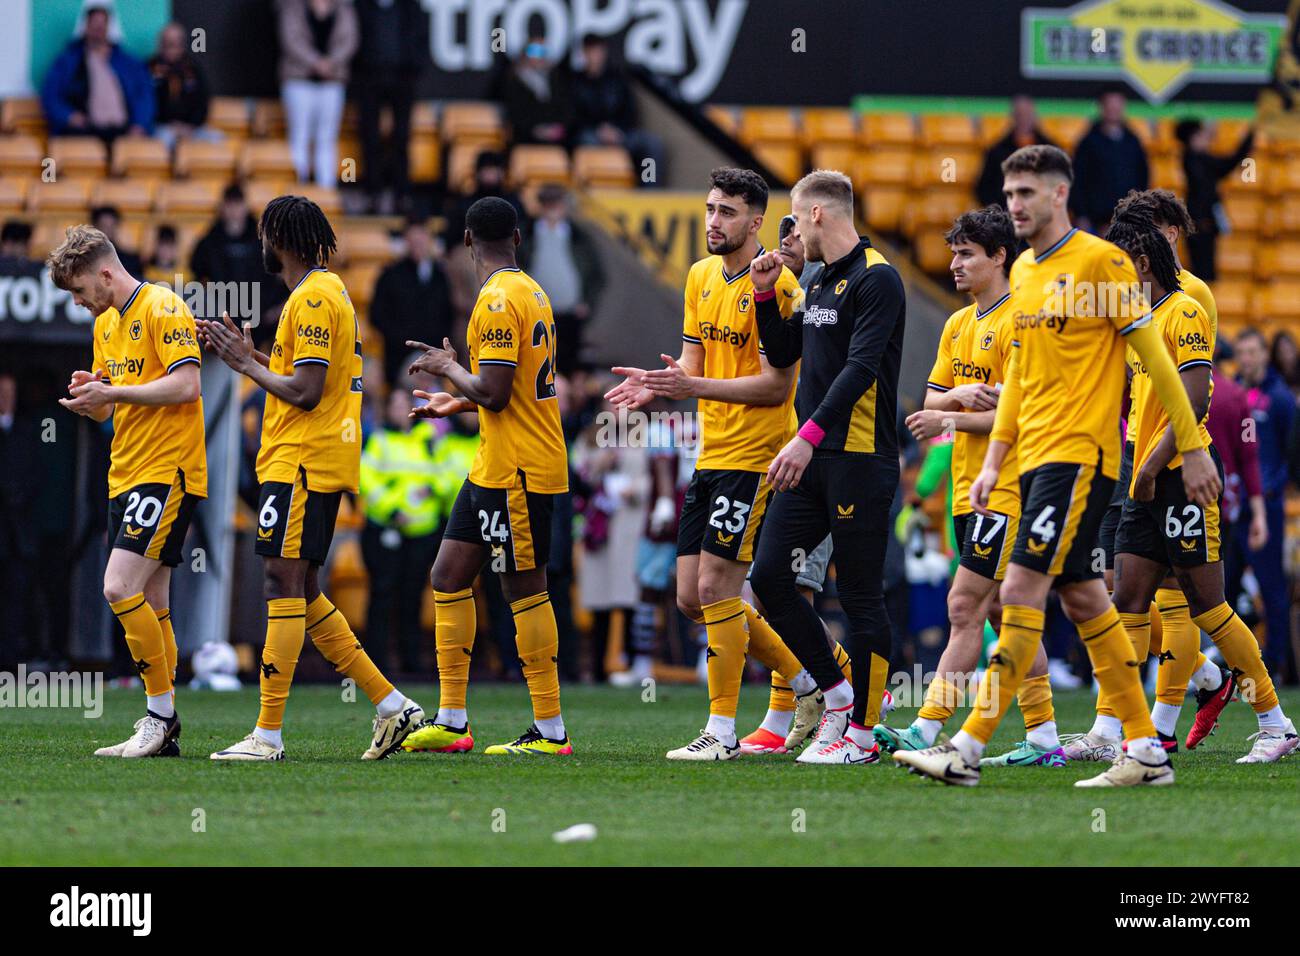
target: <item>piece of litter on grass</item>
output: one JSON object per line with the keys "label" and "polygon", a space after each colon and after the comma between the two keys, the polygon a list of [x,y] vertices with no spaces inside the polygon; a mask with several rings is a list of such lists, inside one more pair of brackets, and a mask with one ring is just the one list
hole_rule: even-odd
{"label": "piece of litter on grass", "polygon": [[554,833],[553,838],[556,843],[584,842],[594,840],[597,835],[597,828],[591,823],[580,823]]}

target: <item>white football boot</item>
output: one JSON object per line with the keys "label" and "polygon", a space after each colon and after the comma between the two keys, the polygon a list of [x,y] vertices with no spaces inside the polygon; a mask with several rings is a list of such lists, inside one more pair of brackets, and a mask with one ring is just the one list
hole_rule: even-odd
{"label": "white football boot", "polygon": [[1160,759],[1160,763],[1147,763],[1123,752],[1108,769],[1096,777],[1076,781],[1073,786],[1083,788],[1097,788],[1170,785],[1174,783],[1174,772],[1167,755],[1163,750],[1158,750],[1152,755]]}
{"label": "white football boot", "polygon": [[1107,738],[1090,731],[1084,734],[1069,734],[1060,736],[1062,749],[1067,759],[1073,761],[1115,761],[1122,753],[1122,740]]}
{"label": "white football boot", "polygon": [[244,739],[228,748],[211,754],[211,760],[244,761],[279,761],[285,759],[285,751],[283,746],[275,746],[257,737],[254,733],[250,733]]}
{"label": "white football boot", "polygon": [[398,749],[406,738],[426,716],[421,706],[409,698],[404,698],[400,711],[389,717],[383,717],[377,714],[373,721],[371,745],[362,756],[362,760],[380,760],[386,758]]}
{"label": "white football boot", "polygon": [[850,717],[850,708],[842,710],[824,710],[818,723],[816,735],[795,761],[803,763],[824,762],[815,758],[816,753],[844,738],[847,730]]}
{"label": "white football boot", "polygon": [[811,764],[866,764],[879,762],[881,755],[880,748],[874,741],[870,749],[864,748],[846,736],[819,748],[812,744],[796,759],[800,762]]}
{"label": "white football boot", "polygon": [[968,764],[958,749],[949,740],[932,747],[914,751],[898,750],[893,755],[893,760],[916,774],[929,777],[948,785],[961,786],[977,786],[980,778],[980,766]]}
{"label": "white football boot", "polygon": [[784,745],[787,751],[795,750],[816,731],[825,708],[824,694],[819,690],[815,690],[796,698],[796,708],[791,728],[785,739]]}
{"label": "white football boot", "polygon": [[1261,730],[1249,737],[1254,743],[1249,752],[1235,761],[1240,764],[1274,762],[1294,751],[1300,743],[1300,738],[1292,721],[1288,719],[1283,731],[1269,731]]}
{"label": "white football boot", "polygon": [[739,742],[729,747],[708,731],[702,730],[699,737],[684,747],[667,752],[666,758],[670,760],[695,761],[720,761],[734,759],[742,753]]}

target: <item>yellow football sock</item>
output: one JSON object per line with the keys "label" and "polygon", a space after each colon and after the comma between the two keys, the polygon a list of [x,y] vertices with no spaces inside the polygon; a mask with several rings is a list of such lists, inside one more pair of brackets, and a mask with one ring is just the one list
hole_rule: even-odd
{"label": "yellow football sock", "polygon": [[1258,642],[1250,629],[1226,602],[1194,618],[1195,624],[1206,632],[1219,649],[1228,666],[1238,673],[1242,697],[1259,714],[1278,706],[1277,694],[1267,669],[1263,662]]}
{"label": "yellow football sock", "polygon": [[845,680],[852,686],[852,665],[851,658],[847,651],[839,643],[835,641],[832,651],[837,664],[838,665]]}
{"label": "yellow football sock", "polygon": [[465,710],[472,651],[477,629],[477,614],[471,587],[458,592],[435,592],[435,622],[436,656],[440,687],[439,708]]}
{"label": "yellow football sock", "polygon": [[744,602],[737,597],[702,606],[708,641],[706,653],[710,706],[710,716],[735,718],[749,635]]}
{"label": "yellow football sock", "polygon": [[158,619],[142,592],[109,605],[124,629],[129,649],[137,670],[144,683],[146,694],[150,697],[172,692],[173,682],[168,666],[163,632]]}
{"label": "yellow football sock", "polygon": [[558,672],[558,631],[548,591],[543,591],[511,603],[516,630],[516,644],[521,668],[528,686],[535,720],[551,719],[560,716],[560,692]]}
{"label": "yellow football sock", "polygon": [[795,695],[788,682],[777,672],[773,671],[771,677],[771,687],[769,697],[769,710],[776,712],[782,712],[791,713],[795,711],[796,707]]}
{"label": "yellow football sock", "polygon": [[[1150,650],[1152,632],[1151,617],[1150,613],[1120,613],[1119,618],[1131,643],[1134,655],[1139,662],[1145,662]],[[1117,717],[1116,711],[1109,700],[1104,687],[1098,691],[1096,711],[1099,715]]]}
{"label": "yellow football sock", "polygon": [[267,600],[267,635],[261,658],[260,694],[261,704],[256,727],[268,730],[280,730],[295,668],[305,639],[306,600],[300,597]]}
{"label": "yellow football sock", "polygon": [[175,681],[178,659],[178,647],[171,620],[169,608],[159,609],[155,608],[154,611],[162,631],[167,669],[174,684]]}
{"label": "yellow football sock", "polygon": [[1002,625],[998,641],[989,659],[989,665],[979,686],[975,704],[961,729],[977,740],[987,744],[1027,675],[1042,640],[1045,617],[1043,610],[1020,605],[1004,605],[1002,615]]}
{"label": "yellow football sock", "polygon": [[867,703],[864,719],[864,726],[869,728],[873,727],[880,722],[883,697],[889,674],[889,660],[871,652],[868,672]]}
{"label": "yellow football sock", "polygon": [[353,680],[373,704],[377,704],[395,689],[369,657],[343,615],[322,592],[306,608],[306,631],[319,651],[335,668],[338,673]]}
{"label": "yellow football sock", "polygon": [[742,601],[742,607],[748,629],[748,645],[747,652],[772,671],[774,676],[779,676],[788,682],[804,670],[797,658],[771,626],[751,605]]}
{"label": "yellow football sock", "polygon": [[[1135,629],[1132,635],[1128,633],[1119,613],[1112,604],[1108,606],[1105,612],[1077,626],[1092,663],[1094,675],[1115,715],[1122,723],[1126,740],[1156,736],[1141,683],[1137,650],[1145,651],[1149,641],[1149,614],[1125,615],[1134,620]],[[1141,648],[1134,647],[1140,642]]]}
{"label": "yellow football sock", "polygon": [[1017,691],[1017,702],[1022,714],[1026,731],[1054,720],[1054,710],[1052,693],[1049,676],[1045,674],[1040,676],[1026,678]]}
{"label": "yellow football sock", "polygon": [[960,694],[956,685],[944,678],[936,676],[930,683],[926,690],[923,704],[918,713],[918,719],[934,720],[943,723],[949,719],[958,707]]}
{"label": "yellow football sock", "polygon": [[1187,599],[1179,589],[1160,588],[1155,595],[1163,625],[1163,647],[1158,653],[1156,701],[1178,707],[1183,703],[1189,682],[1199,660],[1200,629],[1192,622]]}
{"label": "yellow football sock", "polygon": [[1150,620],[1150,634],[1148,644],[1148,655],[1159,656],[1164,645],[1164,630],[1162,618],[1158,601],[1161,588],[1157,593],[1157,600],[1152,602],[1149,608]]}

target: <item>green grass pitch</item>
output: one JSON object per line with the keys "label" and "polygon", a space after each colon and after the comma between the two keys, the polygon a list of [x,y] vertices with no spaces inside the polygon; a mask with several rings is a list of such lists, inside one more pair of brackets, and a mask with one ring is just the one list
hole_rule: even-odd
{"label": "green grass pitch", "polygon": [[[660,687],[656,703],[642,703],[640,692],[572,686],[564,690],[565,714],[577,753],[571,758],[488,758],[482,746],[514,737],[529,721],[524,687],[481,685],[470,688],[477,751],[468,755],[399,754],[381,763],[362,763],[372,710],[366,702],[344,703],[338,687],[298,686],[289,701],[285,763],[253,765],[214,765],[207,754],[247,734],[258,708],[256,687],[232,694],[181,692],[184,758],[129,761],[93,758],[93,748],[125,738],[141,707],[139,692],[106,690],[104,716],[93,721],[71,710],[7,710],[0,721],[0,865],[386,865],[547,864],[1156,865],[1282,865],[1300,859],[1300,832],[1293,826],[1300,756],[1271,765],[1237,766],[1257,723],[1245,704],[1232,703],[1216,735],[1195,752],[1176,757],[1178,783],[1172,788],[1105,792],[1076,790],[1069,785],[1100,766],[987,770],[978,789],[946,788],[906,774],[889,763],[859,768],[797,766],[787,758],[744,758],[724,764],[686,765],[665,762],[663,751],[691,740],[706,717],[706,696],[702,688]],[[1091,723],[1092,695],[1078,692],[1057,695],[1057,721],[1063,731],[1083,730]],[[745,733],[762,717],[766,689],[745,685],[738,727]],[[599,828],[594,842],[556,844],[551,834],[579,822]],[[1014,712],[994,740],[993,753],[1020,739],[1019,713]],[[404,687],[428,709],[436,705],[436,687]],[[1283,699],[1291,713],[1300,712],[1300,695],[1292,690]],[[1194,704],[1189,699],[1180,729],[1185,734]],[[896,724],[913,716],[906,709],[892,715]]]}

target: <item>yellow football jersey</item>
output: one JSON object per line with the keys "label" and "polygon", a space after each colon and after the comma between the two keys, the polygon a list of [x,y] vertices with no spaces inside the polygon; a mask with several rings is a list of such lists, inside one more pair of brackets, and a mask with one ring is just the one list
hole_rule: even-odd
{"label": "yellow football jersey", "polygon": [[[725,275],[722,256],[710,256],[695,263],[689,271],[685,289],[683,340],[702,346],[704,353],[704,378],[731,379],[760,374],[762,349],[755,318],[753,286],[748,267],[734,277]],[[754,406],[703,400],[697,402],[700,419],[700,451],[696,468],[766,472],[774,457],[795,433],[794,385],[783,403],[775,406]],[[792,271],[783,267],[776,284],[777,301],[782,315],[787,318],[802,305],[803,291]]]}
{"label": "yellow football jersey", "polygon": [[467,333],[472,373],[477,374],[483,365],[503,365],[515,368],[510,401],[500,413],[480,408],[480,442],[468,479],[484,488],[514,488],[522,481],[528,491],[549,494],[568,491],[567,450],[561,427],[554,380],[556,341],[554,318],[547,295],[531,277],[517,267],[496,270],[483,284],[471,316]]}
{"label": "yellow football jersey", "polygon": [[[1003,382],[1012,353],[1014,333],[1007,305],[1010,299],[1009,293],[981,313],[975,303],[953,313],[945,325],[928,387],[944,393],[957,386],[976,383],[996,386]],[[989,442],[989,436],[955,431],[951,463],[953,515],[965,514],[972,511],[969,499],[970,486],[981,470]],[[989,509],[1018,517],[1020,513],[1019,468],[1016,459],[1016,446],[1012,445],[1004,461],[997,484],[990,496]]]}
{"label": "yellow football jersey", "polygon": [[1030,247],[1013,264],[1010,280],[1013,300],[1008,305],[1017,348],[1016,363],[1022,396],[1017,425],[1018,454],[1021,474],[1048,463],[1096,464],[1100,453],[1102,474],[1112,479],[1118,476],[1120,452],[1119,420],[1126,375],[1124,334],[1148,321],[1149,309],[1128,256],[1114,244],[1074,228],[1038,257]]}
{"label": "yellow football jersey", "polygon": [[[1179,372],[1200,366],[1212,368],[1214,337],[1212,325],[1204,308],[1185,292],[1171,292],[1162,297],[1152,308],[1153,320]],[[1132,384],[1132,401],[1129,417],[1129,437],[1134,441],[1134,476],[1156,447],[1169,422],[1169,416],[1153,388],[1145,365],[1135,356]],[[1207,414],[1198,425],[1204,448],[1209,449],[1212,441],[1206,425]],[[1176,468],[1182,464],[1182,454],[1176,454],[1167,467]],[[1209,394],[1214,393],[1212,376]]]}
{"label": "yellow football jersey", "polygon": [[256,470],[259,482],[294,482],[301,468],[305,473],[307,490],[318,492],[358,491],[361,448],[362,348],[356,314],[340,276],[322,267],[309,271],[290,293],[281,313],[270,358],[269,371],[282,376],[291,376],[296,365],[319,364],[327,367],[324,389],[318,406],[306,412],[272,395],[267,394]]}
{"label": "yellow football jersey", "polygon": [[[160,379],[183,364],[202,364],[193,316],[183,300],[165,286],[141,283],[121,311],[111,307],[94,320],[93,369],[104,371],[112,385],[140,385]],[[203,406],[201,398],[195,402],[166,406],[149,406],[121,403],[114,405],[110,470],[108,476],[110,499],[136,485],[147,483],[171,484],[178,469],[182,472],[186,493],[206,498],[207,480]]]}
{"label": "yellow football jersey", "polygon": [[1217,303],[1207,283],[1184,268],[1178,274],[1178,279],[1183,291],[1198,303],[1206,314],[1209,320],[1212,332],[1217,340]]}

